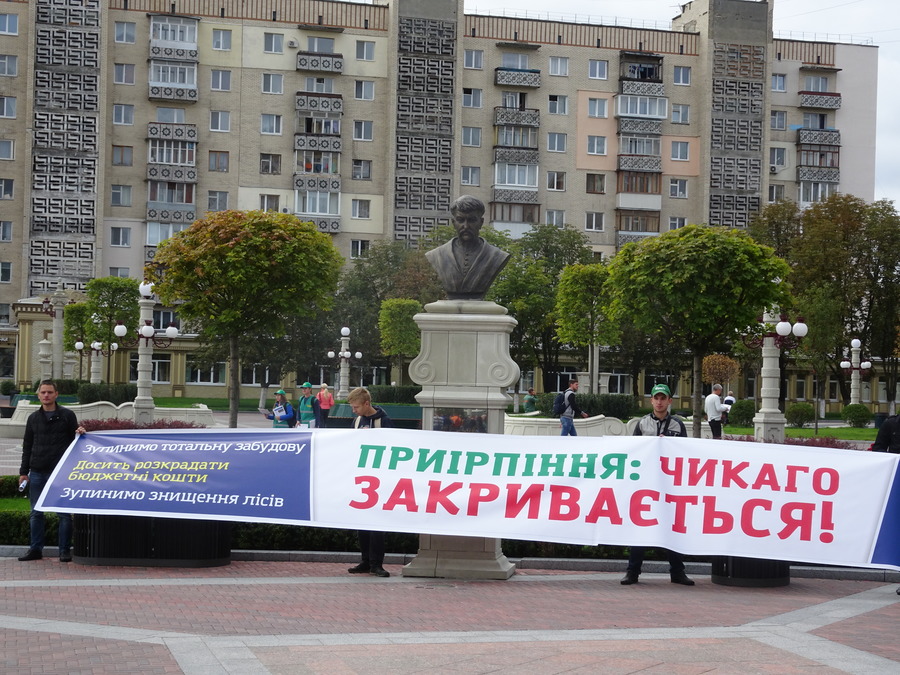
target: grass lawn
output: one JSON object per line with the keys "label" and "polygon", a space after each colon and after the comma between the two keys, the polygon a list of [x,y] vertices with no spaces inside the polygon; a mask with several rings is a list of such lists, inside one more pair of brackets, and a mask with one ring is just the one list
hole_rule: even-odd
{"label": "grass lawn", "polygon": [[[847,441],[874,441],[877,433],[876,429],[872,427],[861,428],[843,427],[820,427],[817,436],[822,437],[830,437]],[[802,428],[786,427],[785,432],[786,437],[801,438],[807,438],[816,436],[812,427]],[[747,435],[751,436],[755,433],[753,427],[740,427],[728,424],[723,430],[724,435],[740,436]]]}
{"label": "grass lawn", "polygon": [[30,503],[28,497],[14,497],[10,498],[0,498],[0,511],[30,511]]}
{"label": "grass lawn", "polygon": [[[224,398],[198,398],[176,397],[154,397],[154,402],[157,407],[175,408],[190,407],[195,403],[201,403],[206,405],[211,409],[217,411],[228,411],[229,407],[228,399]],[[259,400],[257,396],[253,398],[241,399],[239,406],[239,410],[253,412],[257,411]],[[274,400],[274,396],[268,400],[269,406]]]}

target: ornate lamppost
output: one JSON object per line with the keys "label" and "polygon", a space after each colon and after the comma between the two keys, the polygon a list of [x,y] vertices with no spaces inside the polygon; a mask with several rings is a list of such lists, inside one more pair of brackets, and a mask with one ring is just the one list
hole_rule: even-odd
{"label": "ornate lamppost", "polygon": [[[149,423],[153,421],[155,405],[152,396],[152,356],[154,347],[162,349],[168,347],[179,333],[177,327],[172,323],[165,329],[166,339],[157,338],[153,323],[153,309],[155,304],[152,284],[145,281],[139,285],[140,326],[137,337],[138,354],[137,377],[137,393],[134,404],[134,421],[141,423]],[[127,327],[117,325],[115,329],[117,335],[127,333]]]}
{"label": "ornate lamppost", "polygon": [[[102,373],[102,357],[111,357],[118,349],[119,345],[114,342],[110,343],[108,348],[104,348],[104,344],[99,341],[94,341],[89,346],[91,350],[91,361],[90,382],[93,384],[98,384],[102,382],[101,371]],[[74,346],[80,357],[85,347],[83,341],[77,341]],[[107,382],[109,382],[110,373],[108,364],[107,369]]]}
{"label": "ornate lamppost", "polygon": [[863,371],[868,371],[872,366],[871,361],[865,361],[861,362],[861,340],[854,338],[851,342],[851,361],[844,360],[840,363],[840,367],[846,371],[850,371],[851,379],[850,400],[851,404],[859,404],[861,401],[861,387],[860,376]]}
{"label": "ornate lamppost", "polygon": [[334,351],[327,352],[327,358],[332,359],[337,355],[340,359],[339,386],[337,391],[335,397],[342,400],[346,398],[349,392],[350,359],[352,357],[358,360],[362,358],[362,353],[358,351],[354,354],[350,352],[349,348],[350,338],[350,331],[349,327],[341,327],[341,350],[336,355]]}
{"label": "ornate lamppost", "polygon": [[63,311],[66,304],[66,297],[62,287],[61,279],[51,297],[44,298],[41,304],[41,310],[52,318],[52,378],[56,379],[63,377],[63,332],[64,320]]}

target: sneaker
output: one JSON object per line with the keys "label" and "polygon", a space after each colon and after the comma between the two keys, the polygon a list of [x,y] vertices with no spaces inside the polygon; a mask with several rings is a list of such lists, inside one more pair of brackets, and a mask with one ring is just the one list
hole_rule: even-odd
{"label": "sneaker", "polygon": [[366,574],[370,572],[370,567],[368,563],[361,563],[357,565],[348,569],[349,574]]}
{"label": "sneaker", "polygon": [[695,582],[687,576],[684,572],[670,574],[672,584],[673,583],[679,584],[687,586],[694,586]]}
{"label": "sneaker", "polygon": [[61,551],[59,555],[59,562],[64,563],[68,563],[72,561],[72,556],[70,551]]}
{"label": "sneaker", "polygon": [[40,550],[33,549],[29,549],[26,554],[18,558],[19,561],[26,561],[41,560],[43,556]]}
{"label": "sneaker", "polygon": [[389,577],[390,573],[383,568],[384,567],[374,567],[370,570],[370,574],[380,577]]}
{"label": "sneaker", "polygon": [[625,585],[630,585],[638,583],[639,574],[631,570],[627,570],[625,576],[620,580],[620,584]]}

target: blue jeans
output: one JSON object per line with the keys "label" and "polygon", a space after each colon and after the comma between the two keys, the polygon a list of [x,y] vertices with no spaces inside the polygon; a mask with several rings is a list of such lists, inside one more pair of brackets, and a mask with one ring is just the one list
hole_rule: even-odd
{"label": "blue jeans", "polygon": [[577,436],[574,424],[574,417],[561,416],[560,418],[562,430],[561,431],[561,436]]}
{"label": "blue jeans", "polygon": [[[32,550],[42,551],[44,546],[45,530],[45,513],[34,508],[51,474],[50,472],[45,473],[32,470],[29,474],[29,498],[31,506],[30,523],[30,546]],[[71,514],[59,513],[58,542],[60,553],[70,551],[72,541],[73,523]]]}

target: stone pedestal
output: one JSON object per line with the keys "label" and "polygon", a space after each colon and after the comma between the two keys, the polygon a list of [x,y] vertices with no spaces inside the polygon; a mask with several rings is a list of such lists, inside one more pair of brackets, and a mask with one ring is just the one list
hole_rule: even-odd
{"label": "stone pedestal", "polygon": [[[519,379],[520,369],[509,355],[509,336],[517,322],[507,315],[506,309],[492,302],[459,300],[444,300],[427,305],[424,312],[413,317],[421,331],[421,352],[409,365],[410,378],[424,388],[416,397],[422,408],[423,428],[432,430],[434,419],[451,410],[469,420],[478,419],[478,430],[489,433],[503,433],[505,411],[511,399],[505,391]],[[500,540],[473,537],[421,534],[417,557],[403,569],[403,576],[481,579],[506,579],[513,575],[516,567],[501,553]]]}

